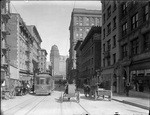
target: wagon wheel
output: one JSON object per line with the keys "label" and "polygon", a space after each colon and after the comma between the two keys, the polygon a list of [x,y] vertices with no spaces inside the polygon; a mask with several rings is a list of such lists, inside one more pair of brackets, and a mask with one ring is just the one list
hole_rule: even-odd
{"label": "wagon wheel", "polygon": [[77,101],[79,104],[80,100],[80,92],[77,92]]}
{"label": "wagon wheel", "polygon": [[61,93],[61,97],[60,98],[61,102],[63,102],[64,95]]}
{"label": "wagon wheel", "polygon": [[98,96],[97,97],[97,93],[96,90],[94,96],[95,100],[96,100]]}

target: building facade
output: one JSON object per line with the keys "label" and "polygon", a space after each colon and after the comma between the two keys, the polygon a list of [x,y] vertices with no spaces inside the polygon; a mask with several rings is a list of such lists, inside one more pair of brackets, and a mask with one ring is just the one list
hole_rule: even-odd
{"label": "building facade", "polygon": [[7,43],[7,39],[6,38],[9,33],[10,35],[9,30],[9,29],[7,25],[8,21],[10,18],[10,1],[8,0],[4,0],[0,2],[1,6],[1,85],[2,83],[5,88],[6,86],[6,89],[9,89],[9,84],[10,76],[9,67],[10,69],[9,62],[10,58],[9,57],[9,47]]}
{"label": "building facade", "polygon": [[30,71],[32,75],[35,75],[36,72],[39,71],[40,67],[40,62],[41,50],[41,46],[42,40],[37,29],[35,25],[27,25],[27,27],[31,34],[33,38],[33,41],[32,45],[30,49],[31,49],[30,56],[31,54],[31,61],[30,65],[31,65]]}
{"label": "building facade", "polygon": [[141,2],[137,2],[133,1],[134,2],[121,2],[119,6],[119,26],[120,34],[119,38],[120,48],[120,65],[122,69],[122,72],[123,80],[120,84],[120,91],[123,86],[121,84],[128,82],[132,84],[134,87],[133,91],[134,90],[138,92],[147,92],[149,91],[150,77],[150,2],[148,1]]}
{"label": "building facade", "polygon": [[116,76],[119,76],[117,69],[117,67],[116,69],[119,59],[119,41],[118,43],[119,35],[119,19],[118,14],[119,16],[119,11],[118,7],[119,3],[116,1],[106,1],[102,0],[101,3],[102,1],[102,40],[101,44],[102,49],[101,54],[102,54],[101,61],[102,62],[101,67],[101,79],[103,83],[104,81],[106,85],[107,83],[109,87],[109,89],[111,89],[118,92],[118,90],[116,84],[118,84],[119,81],[118,81]]}
{"label": "building facade", "polygon": [[77,40],[82,39],[84,39],[91,28],[93,26],[99,26],[103,25],[101,23],[101,11],[97,10],[93,10],[79,9],[75,8],[74,10],[73,8],[73,11],[71,15],[70,28],[69,26],[70,34],[70,42],[69,57],[70,61],[69,72],[69,76],[73,78],[70,79],[75,79],[76,75],[76,50],[75,52],[74,48],[77,42]]}
{"label": "building facade", "polygon": [[45,73],[46,71],[46,63],[47,57],[46,59],[47,53],[48,52],[44,49],[41,49],[40,54],[39,67],[39,72],[41,73]]}
{"label": "building facade", "polygon": [[59,75],[59,59],[60,57],[58,47],[55,45],[54,44],[51,48],[50,55],[50,60],[52,67],[52,71],[53,75]]}
{"label": "building facade", "polygon": [[59,66],[59,72],[63,77],[63,79],[66,79],[66,59],[69,57],[67,56],[60,55]]}
{"label": "building facade", "polygon": [[[97,71],[100,70],[101,64],[101,27],[92,27],[90,31],[89,32],[81,45],[79,45],[80,47],[80,52],[81,50],[80,54],[81,53],[79,57],[79,62],[77,67],[81,67],[78,69],[76,70],[79,70],[80,69],[79,80],[82,85],[85,83],[85,84],[89,84],[91,86],[95,85],[99,80],[98,76],[97,75]],[[78,59],[78,54],[77,57]]]}
{"label": "building facade", "polygon": [[30,81],[32,77],[32,76],[30,72],[31,65],[30,67],[31,59],[31,55],[30,55],[32,43],[33,43],[33,38],[31,34],[27,28],[27,27],[20,15],[15,13],[11,13],[11,16],[8,22],[8,26],[10,30],[10,35],[7,35],[7,42],[10,47],[9,56],[11,60],[10,61],[10,77],[12,82],[9,84],[13,85],[17,85],[21,82],[20,81],[26,82],[24,81]]}

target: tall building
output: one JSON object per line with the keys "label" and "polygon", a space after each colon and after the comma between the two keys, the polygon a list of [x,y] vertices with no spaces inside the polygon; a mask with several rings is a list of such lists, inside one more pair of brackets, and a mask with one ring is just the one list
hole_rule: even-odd
{"label": "tall building", "polygon": [[0,52],[1,56],[1,85],[3,82],[5,87],[6,85],[6,88],[9,88],[10,70],[9,72],[9,59],[10,61],[9,54],[9,47],[7,43],[7,39],[6,38],[9,33],[9,30],[7,25],[8,21],[10,18],[10,1],[8,0],[3,0],[0,2],[1,6],[1,54]]}
{"label": "tall building", "polygon": [[33,38],[27,27],[25,23],[19,14],[13,13],[11,13],[11,16],[8,22],[8,26],[10,30],[10,35],[7,35],[7,42],[10,48],[9,54],[10,58],[10,77],[12,80],[11,85],[16,85],[21,81],[26,82],[24,81],[29,81],[29,84],[33,75],[30,73],[31,63],[31,47],[33,42]]}
{"label": "tall building", "polygon": [[41,73],[45,73],[46,71],[46,63],[47,57],[46,59],[47,53],[48,52],[44,49],[41,49],[40,54],[39,67],[39,72]]}
{"label": "tall building", "polygon": [[[120,67],[122,72],[121,77],[119,77],[120,82],[119,83],[119,91],[120,91],[124,88],[124,84],[122,83],[131,83],[135,88],[136,89],[132,89],[136,91],[138,95],[143,94],[140,92],[149,92],[150,76],[150,3],[149,1],[137,2],[134,1],[130,2],[120,2],[119,9],[119,27],[120,33],[119,37],[120,49]],[[130,91],[131,94],[135,91]]]}
{"label": "tall building", "polygon": [[102,49],[101,54],[102,54],[101,61],[102,62],[101,67],[101,78],[104,78],[101,80],[107,84],[108,84],[110,90],[111,88],[113,91],[117,90],[116,87],[112,87],[114,82],[118,82],[116,76],[119,76],[116,68],[119,60],[119,41],[118,43],[119,37],[119,15],[119,11],[118,7],[119,3],[116,1],[107,1],[103,0],[101,1],[102,3],[102,40],[101,44]]}
{"label": "tall building", "polygon": [[91,28],[93,26],[99,26],[103,25],[101,23],[101,11],[97,10],[90,10],[82,9],[78,8],[80,9],[75,8],[74,10],[73,8],[73,11],[71,15],[70,28],[69,26],[70,34],[70,42],[69,57],[70,61],[69,66],[69,76],[72,80],[73,79],[76,77],[76,50],[75,52],[74,48],[77,42],[77,40],[81,39],[81,40],[83,39],[84,41],[84,39]]}
{"label": "tall building", "polygon": [[52,69],[53,72],[51,73],[54,75],[59,75],[59,61],[60,57],[58,47],[55,45],[54,44],[51,48],[50,55],[50,59],[53,71]]}

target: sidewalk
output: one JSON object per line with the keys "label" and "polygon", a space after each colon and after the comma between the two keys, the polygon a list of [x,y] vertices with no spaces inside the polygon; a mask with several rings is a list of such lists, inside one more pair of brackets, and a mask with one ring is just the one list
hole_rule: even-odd
{"label": "sidewalk", "polygon": [[113,94],[112,99],[116,101],[117,101],[127,104],[131,105],[145,109],[150,110],[150,98],[143,98],[131,96],[127,97],[126,95],[121,95],[114,93]]}
{"label": "sidewalk", "polygon": [[[116,93],[111,94],[114,96],[112,96],[112,100],[113,100],[123,103],[131,105],[142,108],[148,110],[150,110],[150,98],[144,98],[132,96],[127,97],[124,93],[124,95],[120,95]],[[79,89],[81,94],[82,92],[83,94],[83,89]]]}

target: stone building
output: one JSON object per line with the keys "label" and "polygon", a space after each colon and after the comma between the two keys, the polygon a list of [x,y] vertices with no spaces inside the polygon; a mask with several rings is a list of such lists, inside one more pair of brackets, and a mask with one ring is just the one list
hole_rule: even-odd
{"label": "stone building", "polygon": [[29,81],[29,83],[33,75],[30,73],[31,67],[31,47],[33,42],[33,38],[27,27],[25,23],[19,14],[13,13],[12,12],[10,18],[8,22],[8,26],[10,30],[10,35],[7,35],[7,42],[10,48],[9,54],[10,60],[10,76],[12,83],[10,84],[15,85],[19,85],[19,81],[24,81],[22,82]]}
{"label": "stone building", "polygon": [[120,36],[119,34],[119,39],[120,47],[119,45],[120,51],[120,67],[122,71],[122,78],[124,80],[120,80],[120,91],[123,87],[121,84],[130,82],[134,86],[134,90],[140,92],[147,92],[149,91],[150,77],[150,2],[146,1],[142,2],[137,2],[133,1],[131,2],[121,2],[119,6],[119,30]]}
{"label": "stone building", "polygon": [[71,79],[75,79],[76,77],[76,50],[75,52],[74,48],[77,42],[77,40],[83,39],[84,41],[84,39],[91,28],[93,26],[99,26],[103,25],[101,23],[101,11],[97,10],[89,10],[77,8],[76,8],[74,9],[73,10],[71,15],[70,28],[69,26],[70,34],[70,42],[69,57],[70,61],[68,62],[70,62],[69,71],[69,75]]}
{"label": "stone building", "polygon": [[10,71],[9,73],[9,59],[10,61],[9,54],[9,46],[7,42],[7,38],[6,40],[8,34],[10,34],[9,31],[9,29],[7,25],[8,21],[10,18],[10,0],[4,0],[0,2],[1,6],[1,84],[3,84],[3,86],[7,86],[5,87],[9,89]]}
{"label": "stone building", "polygon": [[99,80],[99,79],[97,75],[97,71],[100,70],[101,64],[101,27],[97,27],[93,26],[82,43],[80,46],[80,43],[82,42],[78,42],[75,48],[76,49],[78,49],[79,46],[80,53],[78,50],[77,61],[77,67],[80,67],[76,69],[78,70],[78,73],[79,71],[78,77],[80,84],[86,83],[92,86],[93,85],[95,85]]}

